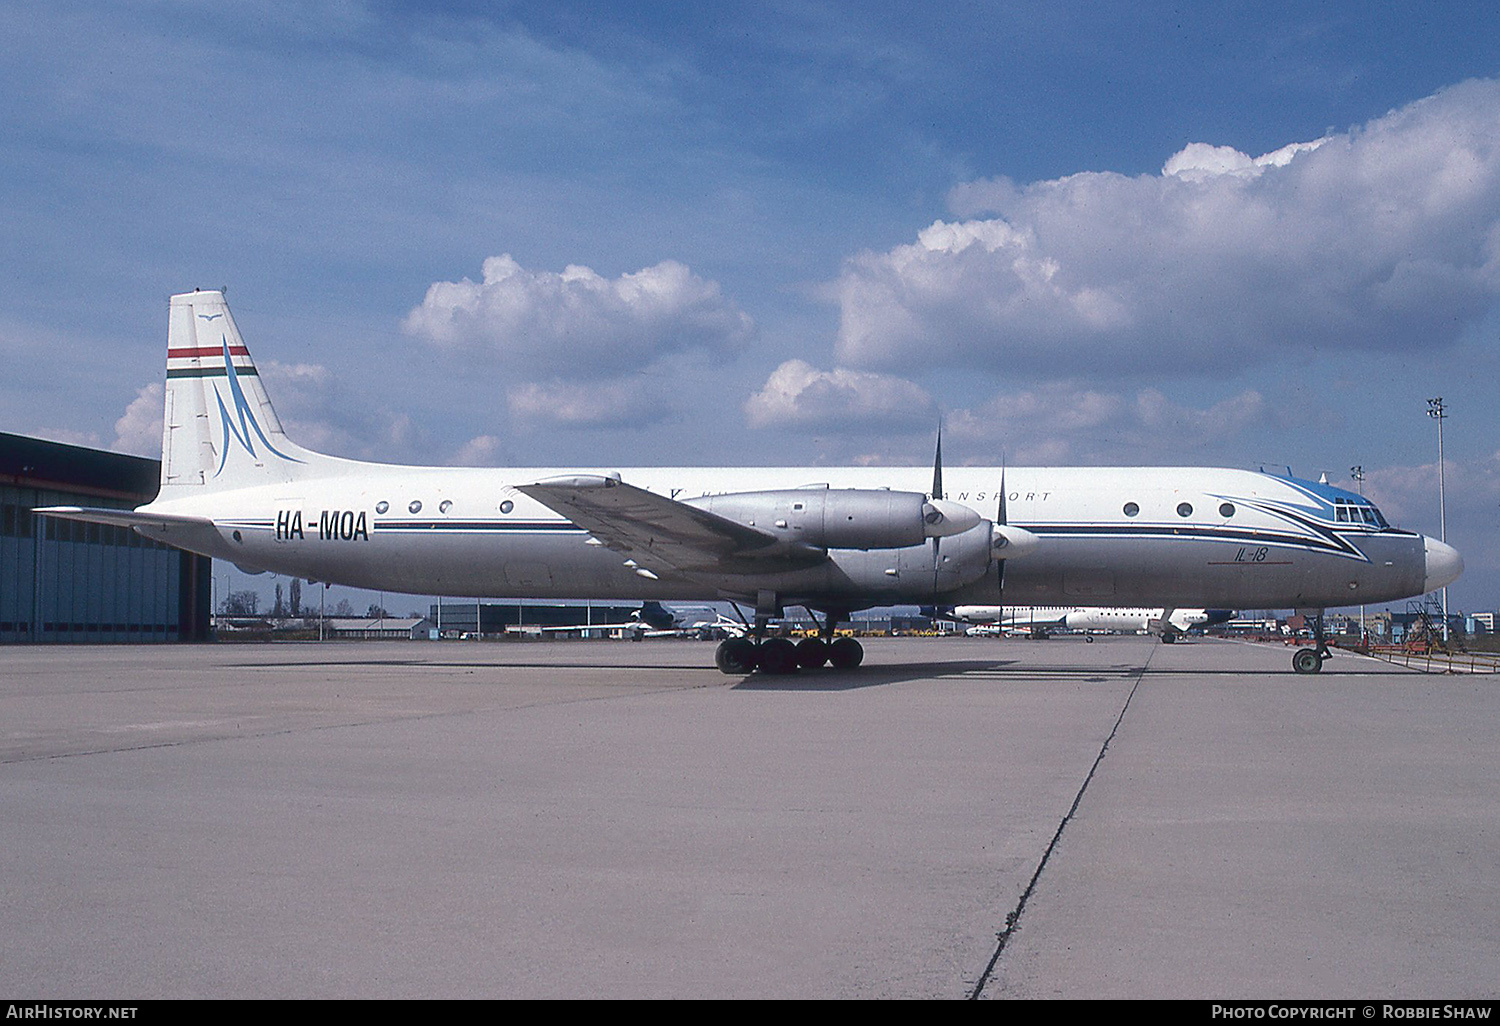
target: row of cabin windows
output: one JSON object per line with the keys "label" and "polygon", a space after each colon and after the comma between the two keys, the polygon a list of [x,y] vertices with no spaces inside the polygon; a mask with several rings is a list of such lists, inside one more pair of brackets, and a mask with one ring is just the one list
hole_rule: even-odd
{"label": "row of cabin windows", "polygon": [[[423,507],[422,500],[412,500],[408,505],[408,513],[415,514],[420,513]],[[376,514],[385,514],[390,508],[389,502],[383,500],[376,503],[375,510]],[[513,510],[514,504],[508,499],[499,504],[500,512],[508,514]],[[453,504],[452,500],[443,500],[439,505],[439,512],[447,515]]]}
{"label": "row of cabin windows", "polygon": [[[1380,512],[1373,506],[1340,499],[1335,501],[1335,521],[1341,523],[1360,523],[1381,528],[1388,526]],[[1236,512],[1235,505],[1227,501],[1220,504],[1218,514],[1226,519],[1234,516]],[[1121,511],[1128,517],[1136,517],[1140,511],[1140,505],[1135,502],[1126,502]],[[1177,515],[1184,518],[1190,517],[1195,510],[1189,502],[1182,502],[1176,508]]]}
{"label": "row of cabin windows", "polygon": [[[1219,506],[1218,511],[1221,517],[1229,518],[1235,515],[1237,509],[1232,503],[1224,502]],[[1126,502],[1121,511],[1128,517],[1136,517],[1140,512],[1140,507],[1137,502]],[[1177,514],[1181,517],[1186,518],[1192,515],[1195,509],[1189,502],[1182,502],[1176,508]]]}

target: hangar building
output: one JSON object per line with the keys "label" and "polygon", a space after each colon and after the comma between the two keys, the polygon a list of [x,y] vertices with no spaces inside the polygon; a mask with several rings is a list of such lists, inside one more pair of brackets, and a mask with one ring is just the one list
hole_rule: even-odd
{"label": "hangar building", "polygon": [[150,642],[208,639],[210,626],[211,560],[166,546],[124,528],[33,516],[30,510],[37,506],[68,505],[131,508],[154,499],[159,486],[159,461],[0,432],[0,642]]}

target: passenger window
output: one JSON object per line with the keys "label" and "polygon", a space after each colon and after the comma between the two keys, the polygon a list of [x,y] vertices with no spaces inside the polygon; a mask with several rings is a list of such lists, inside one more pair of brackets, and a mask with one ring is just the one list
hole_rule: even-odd
{"label": "passenger window", "polygon": [[413,500],[409,505],[409,512],[413,514],[419,513],[422,508],[422,502],[419,500]]}
{"label": "passenger window", "polygon": [[1235,507],[1232,503],[1226,502],[1219,507],[1219,514],[1226,518],[1232,517],[1236,511]]}
{"label": "passenger window", "polygon": [[1122,512],[1129,517],[1134,517],[1138,515],[1140,509],[1138,504],[1134,502],[1127,502],[1124,506]]}
{"label": "passenger window", "polygon": [[1193,512],[1192,504],[1185,502],[1178,505],[1176,510],[1179,516],[1185,518],[1191,516]]}
{"label": "passenger window", "polygon": [[389,508],[389,502],[382,500],[376,504],[375,508],[376,514],[383,514],[387,512]]}

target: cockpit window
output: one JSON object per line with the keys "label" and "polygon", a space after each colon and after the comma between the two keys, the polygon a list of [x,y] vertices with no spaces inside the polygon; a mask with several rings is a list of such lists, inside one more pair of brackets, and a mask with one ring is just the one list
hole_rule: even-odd
{"label": "cockpit window", "polygon": [[1372,505],[1347,499],[1334,499],[1334,516],[1337,523],[1363,524],[1384,529],[1389,526],[1378,509]]}

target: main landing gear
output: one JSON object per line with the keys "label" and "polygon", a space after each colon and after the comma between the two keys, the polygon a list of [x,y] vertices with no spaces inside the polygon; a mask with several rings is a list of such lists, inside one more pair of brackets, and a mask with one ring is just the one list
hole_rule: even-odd
{"label": "main landing gear", "polygon": [[827,612],[817,637],[808,637],[796,642],[786,638],[764,638],[771,616],[780,614],[758,608],[750,637],[732,638],[721,642],[715,653],[715,664],[724,674],[743,676],[755,671],[775,675],[782,675],[829,665],[836,669],[852,669],[862,664],[863,650],[859,642],[850,637],[835,637],[834,632],[838,623],[848,617],[847,611]]}
{"label": "main landing gear", "polygon": [[1331,653],[1325,636],[1323,610],[1319,609],[1312,615],[1315,646],[1300,648],[1293,654],[1292,665],[1295,672],[1305,674],[1321,672],[1323,662],[1330,658]]}

